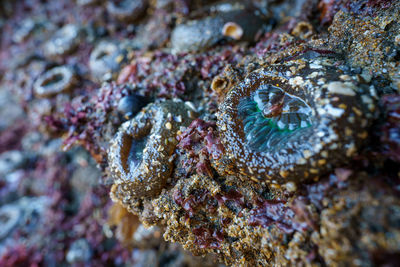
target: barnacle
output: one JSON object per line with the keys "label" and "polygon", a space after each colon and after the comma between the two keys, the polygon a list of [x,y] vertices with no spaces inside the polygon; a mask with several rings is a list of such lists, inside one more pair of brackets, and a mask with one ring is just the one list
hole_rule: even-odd
{"label": "barnacle", "polygon": [[55,95],[59,93],[64,93],[68,91],[75,84],[76,80],[76,75],[74,71],[71,67],[65,66],[60,66],[51,69],[47,71],[36,80],[33,86],[33,91],[37,97],[50,97]]}
{"label": "barnacle", "polygon": [[99,4],[99,1],[101,4],[101,1],[97,0],[76,0],[77,4],[81,6],[86,6]]}
{"label": "barnacle", "polygon": [[91,52],[89,60],[89,67],[92,75],[94,79],[99,81],[106,80],[112,77],[116,72],[120,70],[123,64],[127,62],[128,52],[123,46],[110,41],[102,41],[97,45],[95,49]]}
{"label": "barnacle", "polygon": [[56,32],[44,45],[44,52],[47,56],[52,57],[56,57],[63,56],[74,51],[78,46],[80,42],[82,35],[82,30],[79,26],[72,24],[67,24]]}
{"label": "barnacle", "polygon": [[116,0],[112,0],[107,2],[107,10],[110,14],[118,19],[118,20],[126,22],[131,22],[137,20],[145,12],[148,5],[148,1],[146,0],[138,0],[134,1],[126,0],[122,0],[114,1]]}
{"label": "barnacle", "polygon": [[[128,195],[136,197],[140,197],[153,196],[159,193],[165,184],[172,170],[172,164],[171,157],[177,143],[176,135],[179,130],[180,126],[186,126],[190,123],[193,112],[185,103],[170,100],[157,104],[152,103],[147,106],[131,120],[124,123],[119,130],[112,142],[109,153],[109,164],[115,180],[115,184]],[[118,199],[118,192],[116,192],[114,198]]]}
{"label": "barnacle", "polygon": [[52,30],[54,26],[52,24],[45,20],[28,18],[22,21],[20,26],[14,32],[12,37],[13,41],[17,43],[21,43],[36,35],[37,35],[41,36],[38,38],[42,38],[44,33],[45,33],[50,30]]}
{"label": "barnacle", "polygon": [[306,57],[294,59],[278,64],[268,66],[250,73],[243,82],[231,89],[221,106],[218,117],[218,125],[222,133],[222,140],[227,152],[227,156],[232,163],[243,175],[262,180],[303,180],[309,178],[316,178],[322,173],[354,156],[368,135],[367,129],[375,115],[375,104],[373,87],[363,84],[360,78],[348,71],[334,58],[320,56],[311,59]]}
{"label": "barnacle", "polygon": [[11,204],[7,205],[5,205],[0,208],[0,221],[2,226],[0,230],[0,240],[8,236],[11,232],[17,225],[19,221],[21,216],[21,212],[18,208]]}

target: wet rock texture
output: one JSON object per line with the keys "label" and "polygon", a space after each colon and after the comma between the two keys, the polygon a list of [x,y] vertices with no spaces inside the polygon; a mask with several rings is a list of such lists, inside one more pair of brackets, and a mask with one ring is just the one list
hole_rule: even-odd
{"label": "wet rock texture", "polygon": [[81,1],[5,1],[0,7],[1,50],[0,55],[0,225],[0,266],[214,266],[221,264],[236,266],[397,266],[400,260],[400,71],[399,1],[368,0],[202,1]]}

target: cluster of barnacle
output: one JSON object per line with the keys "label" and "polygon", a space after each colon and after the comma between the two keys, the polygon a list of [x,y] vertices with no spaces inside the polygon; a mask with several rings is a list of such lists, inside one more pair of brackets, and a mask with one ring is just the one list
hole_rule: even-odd
{"label": "cluster of barnacle", "polygon": [[[145,1],[132,2],[128,1],[77,1],[78,6],[84,10],[89,9],[94,11],[93,15],[78,14],[78,20],[92,21],[92,24],[82,25],[78,22],[69,22],[56,31],[50,22],[37,22],[31,19],[22,24],[16,34],[23,37],[14,37],[21,41],[21,46],[31,46],[40,44],[40,49],[32,48],[28,56],[15,59],[15,71],[6,80],[15,87],[29,114],[35,125],[45,132],[58,136],[66,133],[66,149],[72,144],[82,144],[100,160],[104,156],[102,142],[96,135],[108,128],[108,121],[113,120],[111,124],[120,122],[111,118],[116,114],[109,110],[109,105],[116,107],[120,98],[126,95],[131,95],[134,91],[148,96],[165,98],[180,97],[186,100],[191,99],[197,87],[207,88],[210,79],[224,67],[225,62],[236,62],[241,60],[242,51],[232,52],[228,46],[217,53],[209,53],[187,54],[183,60],[173,54],[158,52],[150,55],[136,49],[144,47],[142,41],[156,37],[158,33],[150,36],[146,27],[138,26],[136,37],[120,41],[112,40],[106,36],[122,34],[111,26],[115,23],[124,25],[140,21],[147,12],[164,12],[172,8],[173,13],[168,15],[168,20],[187,9],[200,5],[196,0],[191,3],[149,3]],[[200,9],[201,19],[197,15],[176,27],[170,35],[175,36],[182,25],[201,24],[207,17],[203,15],[213,11],[213,25],[227,24],[226,33],[214,32],[210,40],[201,34],[195,36],[201,39],[183,46],[179,42],[190,39],[187,35],[193,32],[184,30],[185,38],[171,38],[171,47],[177,51],[196,51],[199,45],[206,42],[208,46],[227,40],[248,40],[249,34],[261,30],[261,16],[251,17],[252,10],[237,2],[233,5],[220,4]],[[135,58],[118,76],[119,84],[136,83],[135,89],[129,88],[120,95],[118,91],[115,97],[108,98],[101,93],[115,85],[109,84],[98,93],[95,89],[98,83],[115,79],[120,69],[130,61],[135,54]],[[111,16],[104,21],[99,22],[94,16],[99,13],[98,8]],[[242,31],[243,36],[235,37],[229,36],[236,30]],[[247,18],[243,22],[238,18],[244,13]],[[209,96],[206,96],[202,105],[207,105]],[[167,29],[165,34],[169,35],[172,29]],[[169,23],[162,21],[163,26]],[[164,75],[171,72],[174,75]],[[254,19],[257,23],[252,25]]]}
{"label": "cluster of barnacle", "polygon": [[[3,81],[15,91],[23,104],[31,120],[35,126],[47,133],[54,134],[64,133],[71,129],[65,129],[65,121],[69,119],[64,116],[64,107],[84,96],[91,97],[96,94],[97,84],[115,77],[118,71],[126,64],[132,56],[132,47],[124,40],[111,39],[111,35],[120,35],[125,38],[129,35],[124,28],[115,34],[115,25],[123,25],[127,23],[123,18],[127,16],[138,19],[145,13],[148,6],[147,1],[135,1],[133,7],[130,1],[100,3],[101,1],[77,1],[77,3],[54,3],[33,8],[30,15],[23,19],[19,14],[25,10],[30,10],[27,3],[6,3],[16,10],[4,16],[10,16],[8,23],[2,29],[5,33],[2,42],[7,49],[1,55],[11,59],[9,66],[2,59],[1,69],[11,68],[13,72],[5,72]],[[61,9],[58,17],[56,12],[62,5],[71,12],[75,14],[74,18],[64,18],[65,13]],[[110,15],[104,20],[100,19],[99,14],[105,12]],[[47,12],[49,16],[42,16]]]}
{"label": "cluster of barnacle", "polygon": [[[378,248],[391,255],[398,253],[398,201],[394,192],[378,185],[376,193],[371,185],[361,186],[361,180],[377,181],[364,173],[338,168],[343,165],[374,164],[357,161],[364,145],[368,144],[370,128],[378,114],[378,96],[398,87],[398,35],[398,26],[388,16],[395,13],[384,1],[305,1],[321,11],[320,24],[329,23],[342,6],[330,30],[332,41],[310,39],[319,29],[307,20],[312,8],[292,8],[291,1],[268,5],[273,14],[309,10],[271,32],[262,35],[273,27],[274,21],[266,18],[267,10],[238,1],[214,3],[194,9],[202,1],[113,1],[77,0],[81,8],[104,9],[113,20],[126,25],[149,15],[153,18],[137,27],[137,36],[130,42],[106,40],[100,31],[89,37],[91,29],[70,23],[48,36],[39,57],[34,54],[16,62],[16,69],[27,69],[30,83],[26,85],[26,73],[18,71],[9,80],[19,80],[21,88],[33,87],[28,103],[38,109],[35,113],[39,122],[45,114],[46,122],[57,132],[67,132],[65,144],[82,143],[100,163],[108,152],[109,171],[114,180],[110,198],[119,203],[112,208],[110,225],[117,226],[117,234],[122,241],[130,242],[138,222],[133,212],[146,224],[163,226],[166,240],[177,241],[198,254],[215,253],[229,264],[289,265],[301,262],[334,264],[339,260],[349,263],[368,263],[381,261]],[[382,148],[393,159],[398,161],[397,115],[398,105],[387,100],[387,122],[383,125]],[[25,42],[38,32],[52,32],[42,23],[37,24],[26,21],[12,39],[17,42]],[[354,21],[346,9],[357,11],[364,8],[369,15],[371,10],[384,10],[373,24],[370,17]],[[380,68],[390,82],[376,82],[369,72],[356,67],[373,70]],[[360,231],[377,245],[363,239],[359,242],[353,221],[363,226]],[[117,79],[117,83],[105,84],[96,93],[92,84]],[[359,29],[374,31],[373,39],[356,34]],[[344,46],[337,43],[342,37],[361,41]],[[164,46],[168,39],[170,48],[152,53],[145,51]],[[353,23],[354,29],[337,26],[342,21]],[[106,153],[104,140],[112,138],[110,148]],[[62,107],[61,116],[50,115],[55,109]],[[387,236],[383,237],[373,231],[380,227]],[[370,218],[377,214],[382,215],[374,223]],[[83,56],[85,64],[73,64]],[[88,88],[76,88],[78,80]],[[383,36],[391,36],[387,42],[380,42]],[[246,47],[258,40],[258,44],[253,48]],[[125,120],[114,135],[116,126]],[[172,11],[174,15],[162,16]],[[98,44],[94,47],[91,37]],[[356,199],[359,192],[362,201]],[[357,16],[366,15],[360,11]]]}

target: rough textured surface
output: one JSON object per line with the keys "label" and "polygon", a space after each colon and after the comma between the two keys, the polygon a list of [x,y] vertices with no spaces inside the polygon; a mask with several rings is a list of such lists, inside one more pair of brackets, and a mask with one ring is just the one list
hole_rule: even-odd
{"label": "rough textured surface", "polygon": [[159,104],[150,104],[145,108],[131,120],[123,124],[112,142],[109,153],[109,164],[114,177],[114,183],[118,187],[117,191],[114,195],[114,199],[125,202],[130,201],[125,197],[121,198],[120,195],[124,195],[129,194],[133,197],[144,197],[157,195],[165,185],[172,171],[173,152],[177,143],[176,136],[180,130],[180,127],[185,127],[195,115],[193,110],[182,102],[174,101],[165,101]]}
{"label": "rough textured surface", "polygon": [[[399,47],[399,2],[387,0],[256,0],[248,1],[184,0],[114,1],[82,0],[74,1],[4,0],[0,6],[0,97],[0,221],[3,228],[0,232],[0,266],[216,266],[221,263],[236,266],[397,266],[400,254],[399,213],[400,170]],[[73,70],[75,79],[68,83],[52,71],[59,68]],[[36,89],[41,86],[52,93],[41,95]]]}
{"label": "rough textured surface", "polygon": [[[232,161],[232,169],[259,180],[279,181],[314,179],[325,172],[355,156],[360,146],[368,136],[369,127],[377,111],[375,89],[350,72],[342,71],[347,67],[334,58],[324,57],[316,53],[311,60],[304,56],[252,72],[245,77],[243,82],[232,88],[220,106],[217,123],[221,133],[221,137],[226,150],[223,161]],[[293,105],[302,105],[309,110],[302,128],[293,128],[301,122],[290,122],[288,117],[284,118],[285,114],[291,112],[286,104],[293,100],[293,96],[299,99]],[[267,101],[271,106],[264,106],[256,93],[261,90],[266,94],[279,90],[280,95],[270,96],[277,98]],[[297,114],[293,114],[293,120],[301,118]],[[266,122],[269,116],[272,120]]]}

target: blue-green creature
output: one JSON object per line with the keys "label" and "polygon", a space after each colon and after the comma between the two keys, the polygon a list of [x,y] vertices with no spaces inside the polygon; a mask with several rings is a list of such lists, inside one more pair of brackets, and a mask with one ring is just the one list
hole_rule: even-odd
{"label": "blue-green creature", "polygon": [[267,65],[246,75],[243,81],[233,85],[219,108],[217,123],[225,150],[224,156],[216,166],[226,166],[218,169],[221,175],[238,174],[259,181],[283,183],[290,181],[314,180],[330,170],[347,162],[356,155],[368,137],[369,128],[376,115],[376,99],[373,87],[353,73],[350,68],[346,68],[340,58],[320,56],[310,58],[306,57],[290,59],[280,63]]}
{"label": "blue-green creature", "polygon": [[264,84],[257,89],[251,96],[241,99],[238,107],[238,111],[243,121],[244,129],[247,145],[251,148],[258,151],[274,150],[281,149],[283,144],[289,136],[293,136],[303,129],[310,127],[312,124],[311,116],[312,112],[311,108],[300,98],[286,93],[281,89],[275,86]]}

